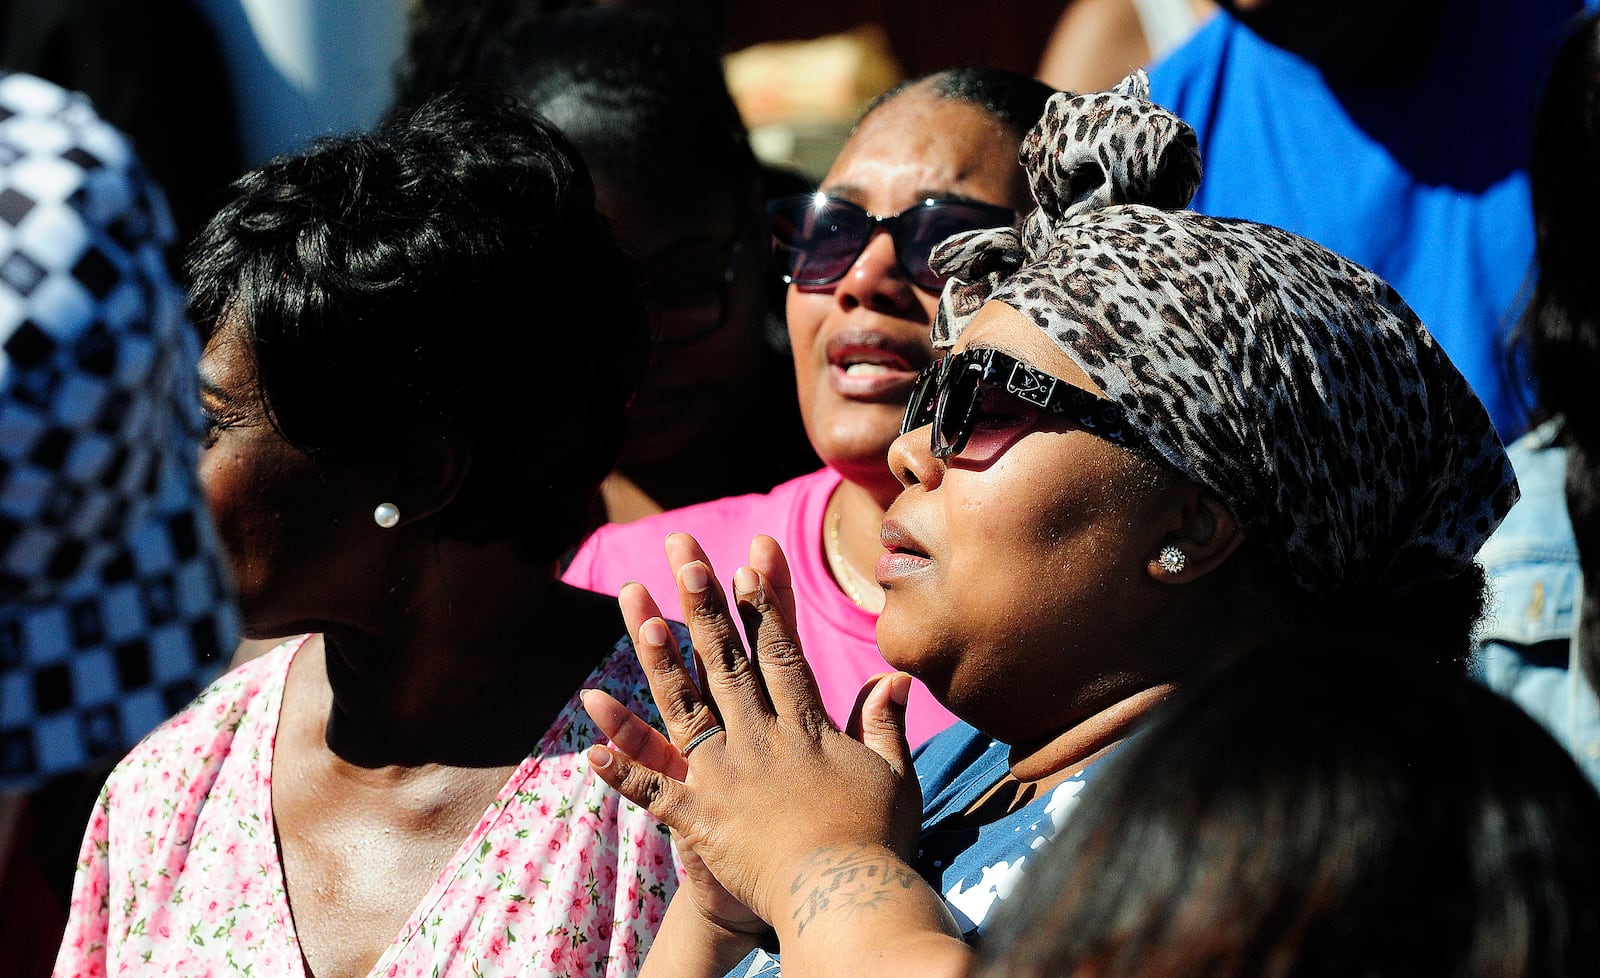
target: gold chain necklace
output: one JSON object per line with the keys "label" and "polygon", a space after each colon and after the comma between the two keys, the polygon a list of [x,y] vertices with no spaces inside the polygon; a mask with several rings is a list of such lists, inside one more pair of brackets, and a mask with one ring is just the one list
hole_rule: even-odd
{"label": "gold chain necklace", "polygon": [[848,595],[857,606],[869,611],[881,611],[869,606],[858,584],[870,585],[873,591],[877,590],[876,581],[869,581],[854,568],[844,557],[840,540],[840,528],[842,521],[842,509],[835,509],[828,528],[826,553],[835,577],[843,587]]}

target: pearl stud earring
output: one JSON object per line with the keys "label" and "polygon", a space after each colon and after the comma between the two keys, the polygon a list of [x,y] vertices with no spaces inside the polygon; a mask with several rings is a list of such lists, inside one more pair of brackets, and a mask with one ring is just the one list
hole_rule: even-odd
{"label": "pearl stud earring", "polygon": [[1169,545],[1161,549],[1158,554],[1157,561],[1162,570],[1170,574],[1178,574],[1184,570],[1187,558],[1183,551],[1177,547]]}
{"label": "pearl stud earring", "polygon": [[394,504],[386,502],[378,505],[373,512],[373,520],[380,527],[386,529],[392,528],[398,524],[400,516],[399,510]]}

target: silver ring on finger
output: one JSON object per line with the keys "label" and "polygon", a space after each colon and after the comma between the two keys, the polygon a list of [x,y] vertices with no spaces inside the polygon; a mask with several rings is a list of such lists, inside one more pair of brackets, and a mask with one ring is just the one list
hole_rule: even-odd
{"label": "silver ring on finger", "polygon": [[715,724],[700,733],[690,740],[682,749],[680,753],[686,759],[694,749],[716,734],[725,732],[723,726],[719,724]]}

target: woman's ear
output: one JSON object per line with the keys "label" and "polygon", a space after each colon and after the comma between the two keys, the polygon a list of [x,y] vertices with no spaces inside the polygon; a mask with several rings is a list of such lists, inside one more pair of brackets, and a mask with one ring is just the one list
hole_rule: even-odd
{"label": "woman's ear", "polygon": [[439,512],[452,502],[463,484],[471,465],[472,451],[470,445],[441,426],[428,426],[415,430],[404,444],[395,472],[392,503],[398,508],[401,523],[411,522]]}
{"label": "woman's ear", "polygon": [[1151,554],[1147,566],[1149,575],[1158,582],[1175,584],[1195,581],[1218,568],[1245,540],[1244,531],[1220,501],[1209,492],[1197,486],[1190,486],[1183,494],[1173,527],[1162,538],[1155,553]]}

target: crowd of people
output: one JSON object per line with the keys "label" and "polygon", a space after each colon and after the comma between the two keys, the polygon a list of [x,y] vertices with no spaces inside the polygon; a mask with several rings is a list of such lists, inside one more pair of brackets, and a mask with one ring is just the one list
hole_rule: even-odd
{"label": "crowd of people", "polygon": [[1600,963],[1600,433],[1588,384],[1600,373],[1600,301],[1583,235],[1600,211],[1600,14],[1573,0],[1413,4],[1071,0],[1035,76],[966,65],[907,80],[869,102],[819,183],[759,161],[721,75],[717,5],[420,4],[394,107],[380,124],[265,161],[175,223],[141,133],[120,133],[69,80],[0,73],[0,975],[903,976],[1568,976]]}

